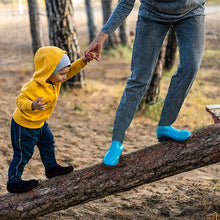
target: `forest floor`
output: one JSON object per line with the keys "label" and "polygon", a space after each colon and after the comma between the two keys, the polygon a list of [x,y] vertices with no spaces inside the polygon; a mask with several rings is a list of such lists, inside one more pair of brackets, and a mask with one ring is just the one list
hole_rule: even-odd
{"label": "forest floor", "polygon": [[[78,170],[101,162],[104,155],[110,144],[114,117],[126,80],[129,75],[130,59],[123,56],[124,50],[115,52],[111,55],[103,55],[102,61],[90,63],[85,69],[86,79],[86,88],[63,92],[60,96],[54,112],[48,123],[54,135],[56,143],[56,154],[58,162],[63,165],[71,164]],[[62,211],[53,213],[37,219],[65,220],[76,219],[174,219],[216,220],[220,218],[220,164],[218,163],[141,186],[126,192],[120,193],[73,207]],[[0,145],[0,194],[6,193],[7,174],[9,165],[13,155],[10,139],[10,123],[12,114],[15,108],[15,100],[20,91],[21,86],[31,78],[33,71],[33,61],[28,14],[26,8],[23,16],[16,11],[16,5],[12,6],[1,5],[0,10]],[[190,93],[185,102],[174,127],[192,130],[214,123],[211,117],[205,110],[205,104],[220,104],[220,76],[219,72],[220,66],[220,27],[219,23],[220,17],[220,8],[215,12],[206,15],[206,48],[201,68]],[[148,117],[148,113],[138,112],[126,133],[124,154],[129,153],[150,145],[157,143],[155,132],[158,118]],[[36,178],[40,180],[46,180],[38,149],[36,147],[33,157],[25,168],[23,179]],[[81,48],[82,54],[88,43],[85,11],[80,7],[75,13],[75,21],[78,33],[78,37]],[[164,76],[161,85],[161,97],[164,98],[170,78],[169,74]],[[46,17],[42,15],[43,32],[45,45],[48,45],[47,24]],[[135,28],[135,11],[129,16],[130,28]],[[101,18],[100,10],[96,9],[97,18]],[[98,27],[101,28],[101,21],[98,19]],[[159,114],[154,112],[150,114]]]}

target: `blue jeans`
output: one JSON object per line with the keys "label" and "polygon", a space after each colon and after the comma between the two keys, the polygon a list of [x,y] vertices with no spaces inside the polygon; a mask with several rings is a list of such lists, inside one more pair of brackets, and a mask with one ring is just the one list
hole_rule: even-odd
{"label": "blue jeans", "polygon": [[173,74],[163,108],[158,126],[169,126],[174,123],[177,117],[184,100],[190,89],[200,66],[204,49],[205,35],[205,22],[204,16],[198,16],[190,17],[174,22],[158,22],[148,18],[139,16],[137,23],[136,30],[135,40],[133,48],[131,67],[131,76],[128,78],[126,86],[116,113],[113,130],[113,136],[111,140],[123,142],[125,136],[125,132],[130,124],[133,118],[139,104],[142,98],[149,86],[152,78],[163,41],[171,25],[173,26],[176,34],[179,51],[179,63],[177,71]]}
{"label": "blue jeans", "polygon": [[20,181],[25,166],[31,158],[33,154],[35,145],[37,145],[39,149],[42,161],[46,169],[57,166],[54,149],[55,151],[54,139],[53,135],[46,121],[41,128],[37,129],[31,129],[23,127],[19,125],[12,118],[11,127],[11,140],[13,148],[14,153],[12,161],[10,165],[8,174],[9,180],[8,182],[15,182]]}

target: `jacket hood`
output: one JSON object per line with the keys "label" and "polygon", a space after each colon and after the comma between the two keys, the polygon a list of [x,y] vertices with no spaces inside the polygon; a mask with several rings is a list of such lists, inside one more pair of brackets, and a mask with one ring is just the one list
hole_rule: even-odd
{"label": "jacket hood", "polygon": [[43,47],[39,48],[35,54],[34,61],[35,67],[35,71],[33,75],[33,79],[40,83],[40,84],[44,84],[49,77],[51,76],[62,57],[67,52],[57,47],[51,46],[45,46],[47,47]]}

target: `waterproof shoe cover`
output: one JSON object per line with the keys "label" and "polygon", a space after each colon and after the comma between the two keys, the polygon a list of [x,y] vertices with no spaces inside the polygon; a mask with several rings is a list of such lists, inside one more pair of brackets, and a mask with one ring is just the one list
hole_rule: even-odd
{"label": "waterproof shoe cover", "polygon": [[37,186],[38,185],[38,181],[34,179],[33,180],[29,180],[27,181],[21,180],[18,182],[10,183],[8,182],[7,184],[7,188],[8,192],[13,193],[22,193],[27,192],[31,190]]}
{"label": "waterproof shoe cover", "polygon": [[67,174],[73,171],[73,166],[71,166],[71,165],[67,167],[63,167],[59,165],[58,166],[48,169],[47,169],[45,173],[47,178],[51,178],[57,176]]}
{"label": "waterproof shoe cover", "polygon": [[178,130],[170,126],[158,126],[157,129],[156,134],[157,132],[158,141],[161,141],[159,142],[170,139],[177,141],[184,141],[188,139],[191,135],[191,132],[190,132],[186,130]]}
{"label": "waterproof shoe cover", "polygon": [[121,154],[124,148],[121,142],[117,141],[112,141],[112,143],[110,147],[105,155],[103,159],[103,163],[106,165],[110,166],[114,166],[118,164],[120,157]]}

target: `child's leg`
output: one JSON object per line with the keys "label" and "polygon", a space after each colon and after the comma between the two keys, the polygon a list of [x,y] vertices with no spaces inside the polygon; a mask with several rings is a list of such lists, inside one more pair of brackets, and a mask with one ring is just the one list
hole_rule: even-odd
{"label": "child's leg", "polygon": [[204,48],[205,36],[205,27],[204,16],[194,16],[174,24],[174,29],[176,33],[179,50],[179,65],[177,70],[172,77],[169,89],[167,94],[159,123],[159,126],[169,126],[174,123],[177,117],[184,100],[190,90],[190,89],[198,71],[202,58]]}
{"label": "child's leg", "polygon": [[8,182],[17,182],[21,180],[22,172],[23,174],[24,167],[32,157],[34,151],[34,147],[36,143],[36,139],[35,134],[37,131],[35,132],[36,129],[31,129],[25,128],[19,125],[12,119],[11,128],[11,139],[14,152],[13,159],[10,165],[8,174],[9,180]]}
{"label": "child's leg", "polygon": [[37,145],[39,149],[42,161],[45,167],[46,175],[49,178],[60,175],[68,173],[73,171],[73,166],[63,167],[57,164],[55,156],[55,144],[54,137],[46,121],[42,129],[40,138],[39,139]]}
{"label": "child's leg", "polygon": [[47,123],[45,121],[45,123],[41,130],[41,135],[36,145],[38,146],[40,153],[42,161],[45,167],[45,169],[50,169],[48,168],[54,167],[58,165],[56,161],[55,154],[55,144],[54,137]]}
{"label": "child's leg", "polygon": [[11,139],[14,152],[13,159],[10,165],[8,175],[9,179],[7,185],[7,190],[12,193],[21,193],[26,192],[34,188],[38,185],[38,181],[33,179],[34,180],[30,180],[24,181],[21,178],[24,168],[24,167],[28,162],[32,156],[34,151],[34,147],[36,142],[36,137],[39,129],[31,129],[25,128],[19,125],[12,119],[11,128]]}

